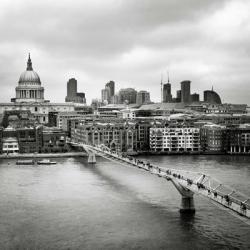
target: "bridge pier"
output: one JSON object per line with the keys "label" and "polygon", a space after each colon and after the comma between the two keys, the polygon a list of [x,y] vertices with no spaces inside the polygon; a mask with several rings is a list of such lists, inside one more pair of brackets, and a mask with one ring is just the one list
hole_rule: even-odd
{"label": "bridge pier", "polygon": [[93,164],[97,163],[96,162],[96,157],[94,153],[93,152],[89,152],[88,157],[88,163]]}
{"label": "bridge pier", "polygon": [[187,197],[182,195],[181,206],[179,211],[181,212],[179,213],[195,213],[194,199],[192,195],[192,197]]}
{"label": "bridge pier", "polygon": [[180,184],[181,183],[174,181],[176,180],[171,179],[172,182],[181,195],[181,200],[180,213],[191,213],[191,214],[195,213],[195,208],[193,194],[194,196],[194,193]]}
{"label": "bridge pier", "polygon": [[84,144],[80,144],[86,152],[88,156],[88,163],[93,164],[97,163],[96,162],[96,159],[95,152],[89,148],[88,147],[88,146]]}

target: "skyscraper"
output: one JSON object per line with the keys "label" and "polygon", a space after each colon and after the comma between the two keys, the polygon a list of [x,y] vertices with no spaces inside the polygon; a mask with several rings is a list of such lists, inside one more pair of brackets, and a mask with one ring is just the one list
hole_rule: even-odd
{"label": "skyscraper", "polygon": [[150,102],[150,93],[146,91],[142,91],[144,90],[137,92],[136,100],[136,104],[140,105],[145,104],[151,103]]}
{"label": "skyscraper", "polygon": [[191,102],[199,102],[199,94],[195,93],[193,94],[191,94]]}
{"label": "skyscraper", "polygon": [[169,82],[163,85],[163,102],[166,103],[172,102],[171,86],[171,85]]}
{"label": "skyscraper", "polygon": [[[168,75],[168,81],[167,83],[163,85],[162,95],[162,99],[164,103],[167,103],[172,102],[171,86],[170,82],[169,81],[169,72]],[[162,85],[162,80],[161,82],[161,87]]]}
{"label": "skyscraper", "polygon": [[137,102],[136,101],[137,91],[135,89],[131,88],[127,88],[125,89],[121,89],[119,92],[119,103],[121,104],[125,103],[125,102],[129,104],[133,104]]}
{"label": "skyscraper", "polygon": [[119,96],[115,94],[115,95],[111,97],[111,104],[119,104]]}
{"label": "skyscraper", "polygon": [[103,101],[110,103],[113,101],[113,98],[115,94],[115,82],[113,81],[108,81],[110,82],[106,83],[105,88],[101,90],[102,102],[105,102]]}
{"label": "skyscraper", "polygon": [[65,99],[65,102],[69,102],[82,103],[86,103],[85,94],[86,93],[80,92],[82,93],[77,93],[77,80],[75,78],[71,78],[67,83],[67,95]]}
{"label": "skyscraper", "polygon": [[204,93],[204,102],[210,103],[213,104],[220,104],[222,103],[221,100],[220,96],[212,89],[213,90],[205,90]]}
{"label": "skyscraper", "polygon": [[181,102],[181,90],[177,90],[176,93],[176,102]]}
{"label": "skyscraper", "polygon": [[115,94],[115,82],[113,81],[108,81],[110,82],[106,83],[105,87],[110,89],[110,97],[114,96]]}
{"label": "skyscraper", "polygon": [[106,89],[102,89],[101,92],[101,98],[103,103],[106,102],[108,103],[109,101],[109,89],[105,88]]}
{"label": "skyscraper", "polygon": [[75,97],[77,92],[77,80],[75,78],[71,78],[67,83],[67,96],[68,98],[73,97]]}
{"label": "skyscraper", "polygon": [[189,103],[190,101],[190,87],[191,81],[187,80],[183,81],[181,83],[181,102],[185,103]]}

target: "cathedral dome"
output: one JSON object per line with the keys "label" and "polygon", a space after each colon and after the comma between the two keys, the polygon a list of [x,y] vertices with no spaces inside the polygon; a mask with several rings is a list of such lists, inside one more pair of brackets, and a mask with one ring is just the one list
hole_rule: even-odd
{"label": "cathedral dome", "polygon": [[27,64],[27,68],[26,71],[24,71],[21,75],[19,79],[19,84],[26,84],[37,85],[41,85],[41,83],[39,75],[34,71],[33,72],[32,63],[30,58],[30,54],[28,60]]}
{"label": "cathedral dome", "polygon": [[16,95],[15,102],[44,102],[44,88],[41,86],[41,82],[38,74],[34,71],[33,71],[31,59],[29,54],[26,71],[24,71],[21,75],[19,79],[18,85],[16,88]]}
{"label": "cathedral dome", "polygon": [[32,70],[33,71],[30,71],[26,70],[28,71],[24,71],[21,75],[19,79],[19,83],[31,83],[36,84],[36,83],[40,85],[41,83],[39,76],[36,72]]}

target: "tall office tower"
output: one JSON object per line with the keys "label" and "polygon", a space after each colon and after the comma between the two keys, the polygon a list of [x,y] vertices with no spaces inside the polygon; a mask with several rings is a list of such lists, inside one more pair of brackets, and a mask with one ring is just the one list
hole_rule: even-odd
{"label": "tall office tower", "polygon": [[195,93],[193,94],[191,94],[191,102],[199,102],[199,94]]}
{"label": "tall office tower", "polygon": [[183,81],[181,83],[181,102],[185,103],[189,103],[190,101],[190,87],[191,81],[187,80]]}
{"label": "tall office tower", "polygon": [[77,93],[77,80],[75,78],[71,78],[67,83],[67,95],[65,99],[65,102],[69,102],[82,103],[86,103],[85,94],[86,93],[80,92],[82,93]]}
{"label": "tall office tower", "polygon": [[163,102],[166,103],[172,102],[171,86],[171,85],[169,82],[163,85]]}
{"label": "tall office tower", "polygon": [[144,90],[140,91],[137,93],[136,100],[136,104],[140,105],[145,104],[151,103],[150,102],[150,93],[146,91],[142,91]]}
{"label": "tall office tower", "polygon": [[119,92],[119,103],[121,104],[125,103],[130,104],[135,104],[136,102],[137,91],[135,89],[131,88],[127,88],[125,89],[121,89]]}
{"label": "tall office tower", "polygon": [[176,102],[181,102],[181,90],[177,90],[176,93]]}
{"label": "tall office tower", "polygon": [[75,97],[77,92],[77,80],[75,78],[71,78],[67,83],[67,97]]}
{"label": "tall office tower", "polygon": [[111,104],[119,104],[119,96],[117,95],[115,95],[111,97]]}
{"label": "tall office tower", "polygon": [[109,91],[106,87],[105,89],[102,89],[101,92],[101,99],[103,103],[106,102],[108,102],[109,98]]}
{"label": "tall office tower", "polygon": [[114,96],[115,94],[115,82],[113,81],[108,81],[110,82],[106,83],[105,88],[109,88],[110,90],[110,97]]}

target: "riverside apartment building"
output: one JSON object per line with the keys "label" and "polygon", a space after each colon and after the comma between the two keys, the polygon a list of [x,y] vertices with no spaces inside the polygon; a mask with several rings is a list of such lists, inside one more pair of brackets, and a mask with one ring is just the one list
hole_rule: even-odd
{"label": "riverside apartment building", "polygon": [[150,128],[150,149],[152,152],[156,152],[181,153],[189,152],[190,153],[197,152],[195,153],[200,152],[200,130],[199,128],[189,127],[153,127],[154,128]]}

